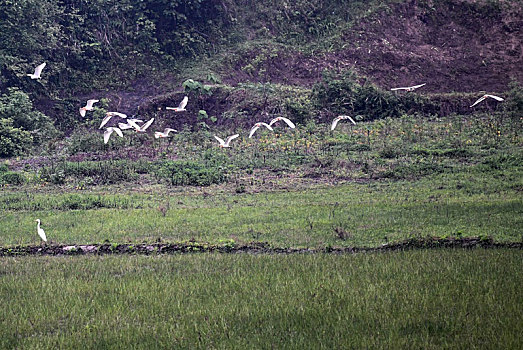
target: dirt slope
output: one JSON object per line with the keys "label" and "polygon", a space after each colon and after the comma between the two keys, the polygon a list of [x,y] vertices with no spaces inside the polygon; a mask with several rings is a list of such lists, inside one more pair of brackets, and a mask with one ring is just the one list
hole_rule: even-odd
{"label": "dirt slope", "polygon": [[427,83],[424,91],[441,92],[504,91],[512,79],[523,83],[523,14],[521,4],[513,4],[478,1],[453,0],[433,1],[413,1],[391,5],[391,11],[383,11],[365,20],[343,34],[343,50],[309,57],[295,52],[282,52],[264,67],[267,71],[264,76],[248,74],[240,68],[253,57],[244,57],[243,62],[238,62],[233,70],[225,73],[226,81],[233,84],[245,80],[266,81],[298,85],[308,85],[320,79],[322,69],[344,70],[351,67],[384,88]]}

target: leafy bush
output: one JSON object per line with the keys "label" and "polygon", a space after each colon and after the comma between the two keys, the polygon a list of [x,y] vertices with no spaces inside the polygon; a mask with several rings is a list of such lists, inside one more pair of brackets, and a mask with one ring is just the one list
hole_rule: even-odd
{"label": "leafy bush", "polygon": [[30,147],[33,139],[30,133],[14,126],[12,118],[2,118],[0,121],[0,157],[10,157],[20,155],[27,151]]}
{"label": "leafy bush", "polygon": [[4,146],[0,146],[0,155],[7,156],[17,155],[27,153],[31,149],[28,145],[38,146],[57,135],[57,132],[49,118],[42,113],[33,109],[33,106],[27,94],[17,89],[8,89],[8,94],[5,94],[0,97],[0,122],[2,122],[0,127],[3,141],[0,141]]}
{"label": "leafy bush", "polygon": [[0,176],[0,182],[5,184],[16,185],[20,185],[24,183],[25,179],[23,175],[17,172],[14,172],[9,171],[2,173]]}
{"label": "leafy bush", "polygon": [[416,94],[407,94],[398,96],[391,92],[383,90],[373,84],[366,82],[362,85],[358,81],[363,79],[359,77],[353,72],[349,70],[340,75],[330,72],[325,72],[322,81],[314,86],[313,91],[318,106],[327,107],[332,113],[339,114],[363,115],[365,120],[371,120],[389,118],[396,118],[407,112],[414,110],[421,110],[428,106],[432,106],[431,102]]}
{"label": "leafy bush", "polygon": [[86,161],[82,162],[61,162],[56,165],[40,168],[40,179],[56,184],[64,184],[67,177],[73,177],[76,179],[89,178],[89,183],[104,184],[113,184],[128,181],[135,181],[138,177],[137,170],[133,162],[123,161],[101,161],[93,162]]}
{"label": "leafy bush", "polygon": [[182,185],[199,186],[208,186],[212,184],[218,184],[224,182],[226,179],[226,175],[222,167],[218,166],[207,166],[199,162],[191,161],[166,161],[162,164],[160,164],[157,172],[157,176],[168,180],[170,184],[178,186]]}

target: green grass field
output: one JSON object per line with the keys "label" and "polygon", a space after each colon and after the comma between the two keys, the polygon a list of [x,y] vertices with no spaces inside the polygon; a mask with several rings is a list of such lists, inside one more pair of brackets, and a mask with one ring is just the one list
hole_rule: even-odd
{"label": "green grass field", "polygon": [[[226,187],[217,188],[207,196],[183,192],[177,193],[165,188],[157,188],[155,193],[125,194],[92,193],[85,191],[73,194],[61,193],[3,193],[0,197],[0,205],[7,209],[0,215],[0,246],[38,243],[34,219],[40,218],[50,240],[58,244],[80,244],[110,242],[153,242],[159,239],[165,242],[182,242],[193,240],[214,243],[233,240],[237,243],[261,241],[282,247],[322,247],[327,245],[344,246],[376,246],[386,242],[421,236],[491,236],[498,241],[520,241],[523,224],[523,201],[518,191],[510,188],[502,189],[498,180],[490,174],[479,176],[476,181],[464,173],[431,176],[421,181],[374,182],[365,184],[321,185],[299,190],[285,190],[248,194],[225,193]],[[347,234],[340,239],[337,234],[341,230]],[[516,176],[521,172],[512,172],[504,177]],[[160,207],[165,207],[165,215],[161,212]],[[71,207],[84,209],[66,210]]]}
{"label": "green grass field", "polygon": [[415,349],[468,348],[520,348],[523,344],[521,331],[522,313],[523,256],[520,250],[463,250],[459,249],[349,255],[274,255],[218,254],[159,256],[47,257],[1,258],[0,297],[4,301],[0,313],[0,347],[32,349],[51,348],[71,349],[132,348],[148,349],[163,348],[355,348],[410,348]]}

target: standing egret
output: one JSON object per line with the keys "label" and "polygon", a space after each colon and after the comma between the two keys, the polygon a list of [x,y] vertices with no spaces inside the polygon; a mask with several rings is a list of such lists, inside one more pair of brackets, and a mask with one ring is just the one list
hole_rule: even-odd
{"label": "standing egret", "polygon": [[283,120],[289,127],[293,129],[295,128],[295,124],[291,121],[288,119],[284,117],[276,117],[270,121],[269,126],[271,126],[279,121]]}
{"label": "standing egret", "polygon": [[334,119],[331,126],[331,131],[335,129],[337,125],[340,120],[349,119],[355,126],[356,124],[356,122],[349,116],[341,115],[343,116],[339,116]]}
{"label": "standing egret", "polygon": [[270,130],[273,131],[273,128],[269,125],[263,122],[259,122],[255,124],[254,125],[251,129],[249,134],[249,138],[251,138],[254,133],[262,126],[264,126]]}
{"label": "standing egret", "polygon": [[504,101],[504,99],[500,97],[494,95],[486,94],[485,94],[472,104],[470,107],[473,107],[487,98],[492,98],[498,101]]}
{"label": "standing egret", "polygon": [[30,79],[40,79],[41,77],[41,73],[43,69],[46,65],[46,63],[44,62],[36,67],[34,73],[32,74],[28,74],[26,75],[32,78]]}
{"label": "standing egret", "polygon": [[98,102],[100,101],[95,99],[91,99],[89,100],[88,100],[85,107],[81,107],[79,110],[81,116],[83,117],[86,115],[86,111],[89,111],[93,109],[93,104]]}
{"label": "standing egret", "polygon": [[47,241],[46,235],[44,231],[40,226],[40,219],[36,219],[35,221],[37,222],[37,233],[44,242],[48,242]]}
{"label": "standing egret", "polygon": [[231,140],[235,139],[235,138],[239,137],[239,134],[235,134],[230,136],[225,141],[219,137],[218,136],[214,136],[214,137],[220,144],[219,146],[223,148],[227,148],[231,146],[230,145]]}
{"label": "standing egret", "polygon": [[173,110],[176,112],[182,112],[187,110],[185,108],[188,102],[188,96],[185,96],[181,102],[180,103],[178,107],[166,107],[166,110]]}
{"label": "standing egret", "polygon": [[168,137],[170,131],[171,132],[177,132],[177,130],[170,128],[165,128],[163,132],[156,131],[154,134],[154,137],[157,138],[163,138]]}
{"label": "standing egret", "polygon": [[108,144],[107,143],[113,131],[117,133],[120,137],[123,137],[123,133],[122,132],[119,128],[113,127],[107,127],[104,133],[104,144]]}
{"label": "standing egret", "polygon": [[402,87],[394,88],[390,89],[393,91],[398,90],[404,90],[409,92],[419,88],[427,84],[426,83],[422,84],[408,87]]}

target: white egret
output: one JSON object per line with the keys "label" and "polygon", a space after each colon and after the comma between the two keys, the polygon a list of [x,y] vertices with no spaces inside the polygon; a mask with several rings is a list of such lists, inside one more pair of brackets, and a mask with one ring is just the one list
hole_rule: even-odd
{"label": "white egret", "polygon": [[102,121],[99,128],[100,130],[113,116],[117,116],[124,119],[127,118],[127,115],[117,112],[107,112],[106,115]]}
{"label": "white egret", "polygon": [[140,127],[134,120],[128,120],[128,124],[134,127],[135,131],[138,132],[146,132],[147,128],[152,124],[155,118],[152,118]]}
{"label": "white egret", "polygon": [[37,233],[44,242],[48,242],[47,241],[46,235],[44,231],[40,226],[40,219],[39,219],[34,220],[38,223],[37,226]]}
{"label": "white egret", "polygon": [[86,106],[80,108],[79,111],[81,116],[83,117],[86,115],[86,111],[89,111],[93,109],[93,104],[98,102],[100,101],[95,99],[91,99],[87,101]]}
{"label": "white egret", "polygon": [[293,129],[295,128],[295,124],[291,121],[288,119],[284,117],[276,117],[270,121],[269,126],[271,126],[279,121],[283,120],[289,127]]}
{"label": "white egret", "polygon": [[422,84],[408,87],[402,87],[394,88],[390,89],[393,91],[397,90],[414,91],[414,90],[419,88],[427,84],[426,83]]}
{"label": "white egret", "polygon": [[337,125],[340,120],[349,119],[355,126],[356,124],[356,122],[349,116],[342,115],[337,117],[333,120],[331,127],[331,131],[335,129]]}
{"label": "white egret", "polygon": [[498,101],[504,101],[504,99],[500,97],[494,95],[486,94],[485,94],[472,104],[470,107],[473,107],[487,98],[492,98]]}
{"label": "white egret", "polygon": [[185,108],[188,102],[188,96],[185,96],[181,102],[180,103],[178,107],[166,107],[166,110],[173,110],[176,112],[182,112],[187,110]]}
{"label": "white egret", "polygon": [[230,146],[231,139],[232,140],[240,136],[239,135],[239,134],[235,134],[230,136],[225,141],[219,137],[218,136],[214,136],[215,139],[220,143],[220,147],[225,148],[231,147]]}
{"label": "white egret", "polygon": [[156,131],[154,134],[154,137],[157,138],[163,138],[168,137],[170,131],[171,132],[177,132],[177,130],[170,128],[165,128],[163,132]]}
{"label": "white egret", "polygon": [[122,130],[132,129],[135,128],[133,125],[129,124],[129,122],[134,123],[136,126],[136,123],[143,123],[143,120],[137,119],[127,119],[128,122],[126,123],[119,122],[118,125],[118,127]]}
{"label": "white egret", "polygon": [[32,74],[28,74],[26,75],[32,78],[30,79],[40,79],[41,77],[41,73],[43,69],[46,65],[46,63],[44,62],[36,67],[34,73]]}
{"label": "white egret", "polygon": [[273,131],[273,128],[269,125],[263,122],[259,122],[255,124],[254,125],[251,129],[249,134],[249,138],[251,138],[254,133],[262,126],[264,126],[270,130]]}
{"label": "white egret", "polygon": [[107,127],[104,133],[104,144],[108,144],[107,143],[112,133],[115,132],[121,137],[123,137],[123,133],[122,132],[119,128],[113,127]]}

